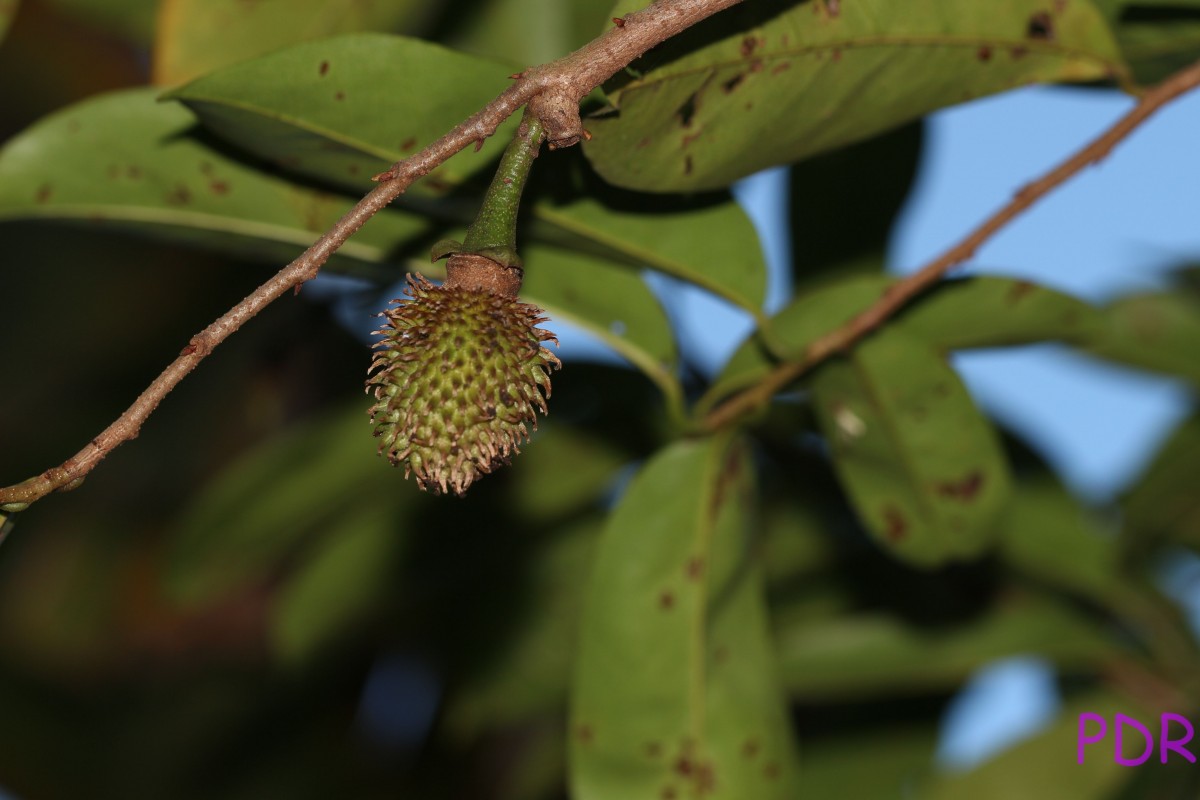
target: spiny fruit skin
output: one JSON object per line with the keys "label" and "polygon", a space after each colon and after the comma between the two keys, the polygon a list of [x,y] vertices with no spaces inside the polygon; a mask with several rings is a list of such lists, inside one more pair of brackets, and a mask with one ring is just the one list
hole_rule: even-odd
{"label": "spiny fruit skin", "polygon": [[377,401],[369,410],[381,450],[395,466],[403,465],[422,489],[462,495],[475,480],[509,461],[537,424],[536,411],[546,412],[551,389],[549,371],[560,366],[559,359],[540,344],[556,338],[549,332],[535,327],[546,319],[538,307],[490,292],[434,285],[420,276],[408,276],[409,302],[401,301],[381,314],[386,320],[366,385]]}

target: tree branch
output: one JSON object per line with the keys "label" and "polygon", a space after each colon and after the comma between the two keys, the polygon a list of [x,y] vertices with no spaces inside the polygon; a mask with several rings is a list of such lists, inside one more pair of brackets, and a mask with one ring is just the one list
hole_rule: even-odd
{"label": "tree branch", "polygon": [[573,53],[548,64],[531,68],[516,76],[514,84],[478,112],[417,153],[374,177],[381,182],[312,246],[255,291],[190,340],[177,359],[168,366],[118,419],[67,461],[35,477],[0,490],[0,513],[16,513],[51,492],[74,488],[117,446],[138,436],[141,426],[159,404],[211,351],[270,303],[316,276],[321,266],[363,225],[416,181],[468,146],[487,138],[512,114],[526,104],[545,128],[551,148],[573,145],[586,135],[579,116],[579,103],[590,91],[648,50],[719,11],[737,4],[742,0],[658,0],[649,7],[614,21],[614,27]]}
{"label": "tree branch", "polygon": [[842,353],[894,315],[915,297],[933,286],[952,268],[971,257],[985,241],[1036,202],[1089,165],[1099,162],[1120,142],[1157,110],[1200,84],[1200,61],[1173,75],[1143,95],[1135,107],[1101,135],[1040,178],[1021,188],[1010,202],[954,246],[916,272],[890,286],[876,302],[840,327],[812,342],[799,359],[780,364],[760,382],[725,401],[705,417],[703,427],[708,430],[720,429],[766,405],[774,395],[808,371],[830,357]]}

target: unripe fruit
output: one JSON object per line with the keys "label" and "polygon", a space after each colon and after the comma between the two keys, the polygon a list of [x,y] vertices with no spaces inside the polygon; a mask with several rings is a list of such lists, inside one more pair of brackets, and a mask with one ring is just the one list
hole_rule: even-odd
{"label": "unripe fruit", "polygon": [[552,333],[535,327],[546,319],[539,308],[511,297],[476,288],[434,285],[422,277],[408,277],[409,297],[381,314],[386,320],[367,384],[377,401],[369,410],[381,450],[395,466],[404,465],[406,478],[411,473],[422,489],[462,495],[475,480],[509,461],[537,424],[536,410],[546,413],[545,397],[550,397],[549,371],[561,362],[540,343],[555,339]]}

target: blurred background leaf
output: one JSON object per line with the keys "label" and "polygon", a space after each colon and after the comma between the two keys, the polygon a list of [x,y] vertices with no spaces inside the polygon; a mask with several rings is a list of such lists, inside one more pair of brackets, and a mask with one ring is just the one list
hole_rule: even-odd
{"label": "blurred background leaf", "polygon": [[1137,82],[1145,84],[1157,82],[1200,57],[1200,4],[1192,0],[1094,0],[1096,4],[1110,20],[1125,59],[1130,66]]}
{"label": "blurred background leaf", "polygon": [[153,74],[156,83],[166,85],[178,84],[214,70],[295,43],[361,30],[405,32],[419,30],[433,11],[433,5],[425,0],[280,0],[258,0],[248,3],[243,0],[160,0],[155,43]]}

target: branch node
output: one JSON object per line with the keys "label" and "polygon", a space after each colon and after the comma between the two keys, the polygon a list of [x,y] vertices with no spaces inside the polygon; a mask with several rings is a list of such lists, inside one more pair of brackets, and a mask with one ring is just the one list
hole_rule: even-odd
{"label": "branch node", "polygon": [[576,144],[585,136],[579,112],[579,101],[568,88],[554,90],[549,90],[535,96],[529,103],[529,110],[542,124],[545,129],[548,146],[552,149],[565,148]]}

